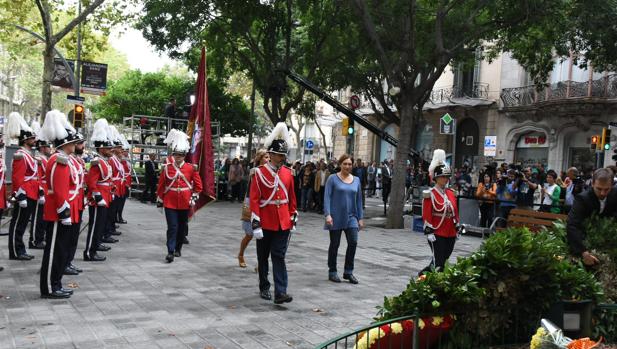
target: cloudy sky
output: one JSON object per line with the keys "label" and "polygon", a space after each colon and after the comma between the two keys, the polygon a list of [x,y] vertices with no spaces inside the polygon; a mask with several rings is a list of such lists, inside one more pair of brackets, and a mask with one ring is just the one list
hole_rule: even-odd
{"label": "cloudy sky", "polygon": [[130,28],[120,35],[119,36],[118,31],[111,34],[110,41],[112,46],[127,56],[128,62],[133,69],[139,69],[143,72],[154,72],[161,68],[165,65],[175,63],[167,55],[158,53],[143,37],[140,31]]}

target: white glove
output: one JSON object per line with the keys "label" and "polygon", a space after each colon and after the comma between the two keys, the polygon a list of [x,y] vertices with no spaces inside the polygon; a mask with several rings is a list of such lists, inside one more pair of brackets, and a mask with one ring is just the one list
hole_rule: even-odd
{"label": "white glove", "polygon": [[427,236],[427,240],[432,243],[436,241],[436,238],[435,234],[428,234]]}
{"label": "white glove", "polygon": [[21,200],[23,201],[19,201],[19,206],[22,208],[27,208],[28,205],[27,200]]}
{"label": "white glove", "polygon": [[72,225],[71,218],[69,217],[67,218],[65,218],[60,221],[62,225],[68,226]]}
{"label": "white glove", "polygon": [[97,206],[106,206],[107,204],[105,200],[103,200],[105,199],[101,200],[97,202]]}
{"label": "white glove", "polygon": [[263,238],[263,232],[262,228],[258,228],[254,230],[253,231],[253,236],[258,240]]}
{"label": "white glove", "polygon": [[42,196],[40,198],[39,196],[38,203],[39,204],[45,204],[45,198],[46,197]]}

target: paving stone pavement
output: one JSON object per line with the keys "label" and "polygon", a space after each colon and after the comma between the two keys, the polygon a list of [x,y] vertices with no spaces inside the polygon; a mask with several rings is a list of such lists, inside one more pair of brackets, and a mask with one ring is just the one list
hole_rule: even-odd
{"label": "paving stone pavement", "polygon": [[[63,281],[65,287],[71,282],[79,286],[70,300],[46,300],[39,297],[38,274],[42,256],[42,250],[29,250],[37,257],[32,261],[8,261],[7,236],[0,237],[0,264],[6,268],[0,275],[0,348],[195,348],[311,348],[328,339],[370,323],[385,295],[397,295],[404,289],[411,275],[415,275],[429,260],[430,253],[423,236],[406,230],[387,230],[371,226],[360,232],[354,275],[361,281],[357,286],[348,283],[334,284],[327,280],[327,252],[329,240],[327,231],[322,230],[324,218],[314,213],[300,213],[298,232],[293,235],[287,255],[290,293],[295,301],[284,306],[277,306],[258,297],[258,275],[253,271],[256,264],[255,243],[251,242],[245,256],[250,267],[243,269],[238,267],[236,256],[243,233],[240,228],[240,203],[216,202],[201,210],[190,224],[190,244],[183,249],[183,255],[171,264],[164,263],[165,249],[165,218],[154,206],[128,200],[125,210],[126,225],[121,226],[120,243],[114,244],[105,263],[88,263],[81,260],[85,237],[82,232],[75,264],[85,270],[80,276],[64,276]],[[463,236],[457,243],[454,255],[466,255],[478,248],[481,239]],[[342,269],[346,244],[343,240],[339,252],[339,268]],[[367,202],[369,209],[377,207],[379,200]]]}

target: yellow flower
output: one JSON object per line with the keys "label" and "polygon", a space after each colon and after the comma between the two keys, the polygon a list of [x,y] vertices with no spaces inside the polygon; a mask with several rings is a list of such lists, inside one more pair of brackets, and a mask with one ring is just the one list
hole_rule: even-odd
{"label": "yellow flower", "polygon": [[418,327],[421,329],[424,329],[425,325],[424,321],[421,319],[419,319],[419,323]]}
{"label": "yellow flower", "polygon": [[432,325],[435,326],[439,326],[442,322],[443,324],[444,319],[443,317],[433,317],[432,320]]}
{"label": "yellow flower", "polygon": [[368,331],[368,340],[364,339],[363,335],[358,341],[354,347],[354,349],[368,349],[379,339],[384,337],[385,336],[385,332],[379,328],[374,328]]}
{"label": "yellow flower", "polygon": [[536,349],[540,348],[540,347],[544,341],[544,338],[547,334],[546,330],[542,327],[540,327],[532,338],[530,345],[530,349]]}
{"label": "yellow flower", "polygon": [[399,334],[403,332],[403,326],[401,325],[402,324],[398,322],[396,323],[391,324],[391,330],[393,334]]}

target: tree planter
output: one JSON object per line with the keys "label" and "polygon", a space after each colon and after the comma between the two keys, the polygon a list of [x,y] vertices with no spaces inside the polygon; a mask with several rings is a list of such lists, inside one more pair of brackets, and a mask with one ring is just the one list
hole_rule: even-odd
{"label": "tree planter", "polygon": [[[364,332],[360,335],[354,348],[355,349],[399,348],[413,348],[414,320],[404,320],[380,326]],[[443,317],[425,317],[420,319],[418,326],[419,330],[418,334],[419,348],[431,348],[438,344],[441,336],[449,331],[452,326],[455,319],[448,315]]]}

